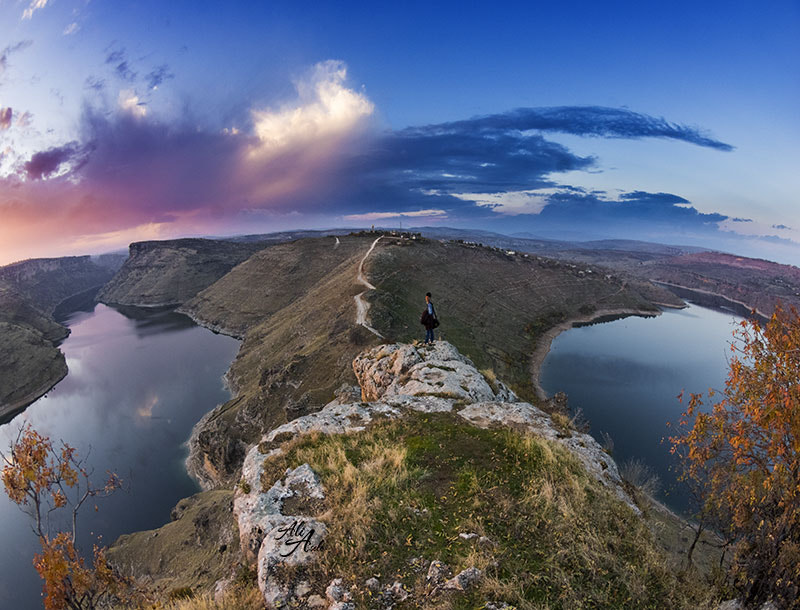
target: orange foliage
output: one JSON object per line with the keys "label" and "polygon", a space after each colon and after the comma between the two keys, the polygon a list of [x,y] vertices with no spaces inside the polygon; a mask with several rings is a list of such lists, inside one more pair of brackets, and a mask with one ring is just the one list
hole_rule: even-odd
{"label": "orange foliage", "polygon": [[728,529],[723,534],[734,541],[735,556],[731,566],[733,582],[748,604],[772,600],[780,606],[791,607],[797,600],[800,589],[800,318],[794,308],[787,312],[778,306],[765,327],[754,320],[741,322],[734,333],[728,378],[721,398],[709,411],[703,410],[703,395],[692,394],[682,422],[682,434],[671,438],[672,450],[682,458],[685,476],[689,482],[703,490],[703,512],[713,516]]}
{"label": "orange foliage", "polygon": [[[112,600],[119,606],[135,600],[130,582],[116,574],[107,563],[104,550],[95,545],[92,565],[88,568],[75,547],[77,512],[85,500],[91,497],[108,495],[121,484],[119,480],[112,472],[102,488],[94,488],[89,481],[89,475],[73,448],[66,444],[57,452],[49,439],[27,426],[21,430],[7,457],[1,454],[5,462],[2,473],[2,480],[8,497],[31,515],[35,523],[34,530],[40,541],[42,552],[34,556],[34,566],[43,580],[44,603],[47,610],[85,610],[97,608],[99,604]],[[49,513],[68,506],[72,509],[72,533],[59,532],[52,536],[49,530]]]}

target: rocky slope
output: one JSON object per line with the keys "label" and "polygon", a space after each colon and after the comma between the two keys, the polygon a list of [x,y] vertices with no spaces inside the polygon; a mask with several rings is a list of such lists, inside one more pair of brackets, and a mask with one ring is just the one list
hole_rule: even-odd
{"label": "rocky slope", "polygon": [[89,256],[52,259],[33,259],[0,267],[0,422],[4,421],[45,393],[67,374],[67,366],[63,355],[56,344],[68,335],[68,329],[54,321],[53,313],[59,303],[70,296],[101,285],[113,276],[113,267],[97,264]]}
{"label": "rocky slope", "polygon": [[[242,347],[227,376],[236,398],[209,413],[195,428],[191,441],[190,469],[206,488],[230,484],[240,467],[246,445],[274,426],[322,408],[342,385],[354,384],[346,365],[361,349],[378,341],[377,337],[355,322],[354,296],[364,290],[356,281],[360,261],[377,236],[368,234],[306,239],[262,249],[180,308],[202,325],[243,338]],[[439,332],[482,368],[509,381],[514,391],[527,400],[537,401],[531,376],[531,353],[543,330],[571,318],[602,312],[655,313],[658,309],[633,285],[597,270],[485,248],[390,236],[383,237],[365,263],[366,275],[376,289],[367,293],[371,323],[389,341],[408,341],[420,334],[418,320],[425,292],[432,289],[442,324]]]}
{"label": "rocky slope", "polygon": [[[378,345],[359,354],[352,363],[361,397],[337,398],[318,411],[273,428],[249,448],[231,506],[213,509],[221,491],[205,492],[184,506],[196,507],[192,523],[202,522],[203,544],[186,539],[192,529],[179,504],[174,522],[158,530],[120,538],[110,556],[130,574],[164,590],[178,586],[215,591],[220,597],[251,569],[267,608],[297,607],[338,609],[408,607],[546,607],[553,603],[608,604],[623,599],[642,583],[637,602],[646,607],[659,601],[678,607],[699,601],[697,593],[678,583],[655,548],[639,508],[620,478],[616,465],[593,438],[555,422],[543,410],[521,400],[501,382],[485,378],[454,346],[441,340],[431,347],[396,344]],[[163,565],[133,560],[154,544],[160,549]],[[584,569],[600,575],[601,587],[585,578]],[[446,444],[433,442],[441,433],[458,435]],[[200,570],[197,555],[210,558],[206,570]],[[606,540],[610,524],[625,525]],[[594,526],[595,542],[580,540]],[[571,546],[580,549],[574,557],[563,555]],[[613,553],[599,550],[609,544],[617,547]],[[212,545],[218,545],[217,554],[207,555]],[[204,510],[207,517],[200,520],[195,513]],[[552,516],[557,521],[541,530]],[[526,572],[537,564],[538,574]],[[543,497],[540,485],[550,486]]]}
{"label": "rocky slope", "polygon": [[107,283],[98,295],[98,300],[108,304],[131,305],[149,307],[178,305],[188,300],[223,276],[234,267],[265,246],[264,242],[236,242],[204,239],[176,239],[178,240],[138,242],[130,245],[128,258],[113,279]]}

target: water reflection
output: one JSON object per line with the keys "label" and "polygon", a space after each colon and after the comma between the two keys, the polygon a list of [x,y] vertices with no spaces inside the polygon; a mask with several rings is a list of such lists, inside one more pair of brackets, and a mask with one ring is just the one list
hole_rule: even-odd
{"label": "water reflection", "polygon": [[631,317],[604,324],[571,329],[558,336],[543,364],[540,378],[543,389],[550,395],[558,391],[567,392],[571,409],[581,409],[591,426],[591,433],[600,441],[603,432],[609,434],[614,442],[614,456],[618,463],[634,458],[641,459],[657,472],[663,484],[661,499],[676,510],[683,511],[688,508],[688,499],[682,487],[676,483],[673,460],[663,439],[671,433],[665,423],[677,421],[682,409],[676,397],[682,391],[700,393],[723,387],[727,374],[729,349],[735,322],[740,319],[731,313],[707,309],[693,304],[683,310],[667,310],[657,318],[647,319]]}
{"label": "water reflection", "polygon": [[[70,372],[60,384],[9,423],[0,427],[0,445],[6,449],[22,425],[30,422],[36,429],[54,439],[62,439],[78,449],[81,456],[89,454],[89,464],[100,484],[107,469],[112,469],[123,478],[128,489],[98,503],[99,511],[84,510],[79,519],[83,545],[89,544],[91,531],[110,543],[121,533],[156,527],[168,521],[170,508],[180,499],[198,490],[185,471],[186,441],[194,424],[210,409],[229,398],[221,379],[238,350],[238,341],[198,327],[185,316],[166,310],[114,309],[104,305],[90,306],[78,303],[75,311],[59,313],[72,332],[62,345]],[[0,608],[40,608],[40,582],[30,562],[39,545],[29,530],[27,518],[2,494],[0,507],[3,553],[0,563]]]}

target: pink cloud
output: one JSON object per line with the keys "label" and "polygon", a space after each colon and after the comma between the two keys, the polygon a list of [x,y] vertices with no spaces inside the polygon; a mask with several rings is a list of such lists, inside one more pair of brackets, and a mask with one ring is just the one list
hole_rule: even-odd
{"label": "pink cloud", "polygon": [[310,195],[323,193],[336,179],[336,169],[344,151],[356,149],[374,107],[364,95],[345,87],[346,70],[341,62],[325,62],[316,66],[307,79],[298,83],[297,102],[281,108],[254,110],[252,130],[203,131],[189,125],[171,126],[125,106],[110,116],[88,110],[84,113],[82,140],[36,153],[12,175],[0,180],[0,264],[39,252],[66,251],[77,245],[102,244],[104,248],[124,246],[141,234],[167,236],[225,229],[226,225],[242,226],[242,217],[260,209],[284,214],[300,208]]}

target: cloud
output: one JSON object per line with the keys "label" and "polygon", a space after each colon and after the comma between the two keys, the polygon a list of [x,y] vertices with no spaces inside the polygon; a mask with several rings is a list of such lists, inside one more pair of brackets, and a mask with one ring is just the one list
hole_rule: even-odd
{"label": "cloud", "polygon": [[[161,236],[263,230],[267,223],[281,218],[296,225],[309,218],[341,219],[355,224],[394,219],[443,220],[508,230],[598,230],[612,226],[641,234],[649,227],[697,233],[715,231],[726,215],[699,213],[687,199],[674,194],[632,190],[613,197],[601,191],[590,191],[559,182],[560,173],[596,169],[597,159],[578,155],[563,145],[546,139],[542,132],[559,131],[599,137],[664,137],[725,151],[731,147],[688,128],[626,110],[590,108],[525,109],[461,121],[393,130],[379,129],[374,122],[375,107],[364,91],[347,85],[347,68],[342,62],[326,60],[296,80],[296,97],[281,104],[251,109],[248,122],[226,128],[202,129],[189,116],[168,125],[146,111],[147,107],[133,88],[120,91],[115,110],[85,109],[79,141],[34,154],[15,177],[0,181],[0,244],[68,240],[72,244],[109,244],[155,233]],[[153,86],[171,76],[164,65],[147,75]],[[124,50],[113,50],[105,58],[110,67],[126,61]],[[102,81],[86,81],[89,88],[102,89]]]}
{"label": "cloud", "polygon": [[96,91],[102,91],[105,86],[105,80],[101,78],[93,76],[90,76],[85,79],[84,84],[84,89],[88,89]]}
{"label": "cloud", "polygon": [[2,76],[7,69],[9,64],[9,56],[15,53],[23,50],[29,47],[33,44],[33,40],[25,40],[6,46],[0,53],[0,76]]}
{"label": "cloud", "polygon": [[10,128],[12,119],[13,112],[11,107],[0,107],[0,130],[5,130]]}
{"label": "cloud", "polygon": [[0,180],[0,239],[5,251],[21,251],[31,243],[92,243],[91,236],[103,236],[104,245],[116,239],[131,240],[156,226],[161,236],[216,231],[222,226],[243,225],[256,209],[284,215],[304,211],[301,202],[307,197],[313,200],[332,184],[344,158],[351,158],[359,149],[374,106],[363,93],[347,87],[343,63],[326,61],[297,82],[298,95],[294,102],[273,108],[260,108],[253,111],[253,124],[240,130],[203,130],[190,118],[169,125],[149,115],[133,90],[121,91],[116,112],[85,108],[78,141],[36,153],[19,168],[18,174]]}
{"label": "cloud", "polygon": [[254,130],[260,144],[253,151],[258,154],[268,154],[301,143],[307,143],[349,132],[374,111],[374,105],[366,96],[344,86],[347,71],[343,62],[327,61],[316,65],[310,74],[295,83],[299,96],[299,101],[279,109],[256,110],[252,112]]}
{"label": "cloud", "polygon": [[48,0],[32,0],[29,6],[24,10],[22,15],[22,19],[31,19],[34,13],[39,10],[43,9],[48,5]]}
{"label": "cloud", "polygon": [[118,97],[118,105],[121,110],[135,117],[145,117],[147,113],[146,103],[142,102],[133,90],[121,90]]}
{"label": "cloud", "polygon": [[772,228],[780,230],[791,230],[791,227],[788,226],[783,224],[774,224],[770,227]]}
{"label": "cloud", "polygon": [[72,35],[78,32],[80,28],[79,24],[77,22],[73,22],[66,26],[62,34],[66,36]]}
{"label": "cloud", "polygon": [[130,82],[134,81],[137,76],[137,72],[130,67],[125,50],[124,48],[110,51],[106,56],[105,63],[114,66],[114,72],[116,76],[125,81]]}
{"label": "cloud", "polygon": [[174,74],[169,71],[168,66],[164,64],[153,69],[147,76],[147,85],[149,89],[156,89],[166,80],[174,78]]}
{"label": "cloud", "polygon": [[[53,148],[35,153],[30,160],[25,163],[23,167],[26,177],[30,180],[41,180],[68,170],[78,168],[82,163],[82,158],[85,153],[78,146],[76,141],[63,146]],[[71,166],[65,169],[65,165]]]}
{"label": "cloud", "polygon": [[398,212],[371,212],[360,214],[350,214],[343,217],[345,220],[353,222],[369,222],[392,219],[409,218],[416,218],[439,219],[447,216],[446,211],[439,209],[427,209],[423,210]]}
{"label": "cloud", "polygon": [[473,133],[477,131],[500,132],[523,132],[530,131],[559,132],[582,136],[637,139],[646,137],[674,139],[724,151],[733,151],[733,146],[710,137],[698,128],[670,122],[663,118],[659,118],[625,109],[594,106],[578,107],[520,108],[509,112],[419,128],[423,130],[435,129],[442,133]]}

